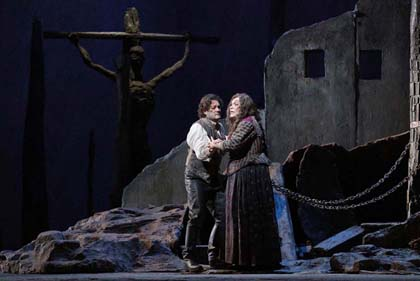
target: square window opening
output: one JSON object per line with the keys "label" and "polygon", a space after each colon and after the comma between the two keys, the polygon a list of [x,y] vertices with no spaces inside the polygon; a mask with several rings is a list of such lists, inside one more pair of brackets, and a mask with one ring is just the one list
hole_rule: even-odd
{"label": "square window opening", "polygon": [[318,49],[314,49],[316,50],[305,50],[304,52],[305,70],[305,77],[310,78],[316,78],[325,77],[325,57],[324,50]]}
{"label": "square window opening", "polygon": [[382,50],[360,50],[359,57],[359,75],[360,79],[369,80],[380,80],[382,75],[381,76],[382,66]]}

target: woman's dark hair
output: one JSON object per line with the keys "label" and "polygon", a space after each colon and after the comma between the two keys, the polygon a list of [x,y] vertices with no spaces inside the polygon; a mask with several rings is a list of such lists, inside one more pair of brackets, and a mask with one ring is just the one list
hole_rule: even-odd
{"label": "woman's dark hair", "polygon": [[[236,128],[239,122],[245,118],[246,117],[250,116],[254,116],[258,122],[260,119],[258,112],[257,106],[249,95],[245,93],[235,93],[237,94],[233,95],[227,107],[227,113],[226,117],[229,130],[229,134],[231,134]],[[234,118],[230,118],[229,109],[232,102],[235,98],[239,98],[240,110],[239,114],[235,117]]]}
{"label": "woman's dark hair", "polygon": [[201,98],[200,103],[199,103],[197,112],[198,114],[198,118],[202,118],[206,117],[204,113],[204,112],[209,110],[210,108],[211,102],[214,100],[218,101],[221,107],[223,106],[223,102],[221,98],[218,96],[214,94],[207,94]]}

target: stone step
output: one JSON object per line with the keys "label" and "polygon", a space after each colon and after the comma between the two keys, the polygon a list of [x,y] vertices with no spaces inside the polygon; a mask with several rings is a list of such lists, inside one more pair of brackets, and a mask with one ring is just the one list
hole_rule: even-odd
{"label": "stone step", "polygon": [[369,233],[392,226],[398,225],[404,223],[402,222],[371,222],[367,223],[362,223],[361,226],[365,231],[365,233]]}

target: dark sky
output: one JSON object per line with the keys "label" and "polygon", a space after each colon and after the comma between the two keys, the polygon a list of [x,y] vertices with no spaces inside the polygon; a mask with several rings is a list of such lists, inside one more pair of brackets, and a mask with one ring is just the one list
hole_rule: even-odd
{"label": "dark sky", "polygon": [[[0,28],[3,38],[0,42],[0,75],[1,102],[0,121],[0,177],[1,181],[0,214],[0,248],[16,248],[21,244],[23,203],[22,179],[24,132],[30,89],[31,49],[32,24],[34,19],[39,19],[44,30],[71,31],[121,31],[123,27],[123,14],[128,7],[135,6],[140,12],[141,29],[145,32],[176,33],[188,32],[205,36],[218,36],[221,42],[216,45],[193,44],[186,65],[156,88],[156,108],[149,125],[149,138],[154,158],[165,155],[170,149],[183,141],[190,125],[196,118],[196,106],[201,96],[210,92],[218,94],[227,102],[230,96],[237,91],[250,93],[261,108],[264,104],[263,85],[264,61],[277,37],[287,30],[304,26],[338,15],[354,8],[355,0],[236,0],[226,1],[160,0],[152,1],[104,0],[100,1],[10,0],[0,2]],[[117,93],[115,84],[84,65],[76,49],[66,40],[44,40],[42,48],[43,54],[44,72],[33,77],[44,77],[43,112],[39,112],[42,123],[29,138],[39,139],[38,133],[43,136],[45,157],[45,186],[48,208],[48,229],[64,229],[87,216],[87,181],[89,134],[94,131],[95,154],[93,188],[93,207],[95,211],[106,210],[109,206],[108,196],[112,186],[114,148],[117,119]],[[183,43],[159,43],[145,42],[144,46],[146,59],[143,76],[148,80],[180,58],[183,52]],[[81,40],[82,45],[88,49],[95,61],[115,71],[114,60],[120,52],[121,43],[117,41]]]}

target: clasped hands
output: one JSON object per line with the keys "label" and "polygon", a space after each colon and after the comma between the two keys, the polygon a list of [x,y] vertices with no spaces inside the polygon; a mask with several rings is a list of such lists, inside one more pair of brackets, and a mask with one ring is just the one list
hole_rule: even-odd
{"label": "clasped hands", "polygon": [[210,153],[213,153],[218,150],[222,150],[222,144],[223,140],[221,139],[215,139],[211,138],[211,139],[207,146]]}

